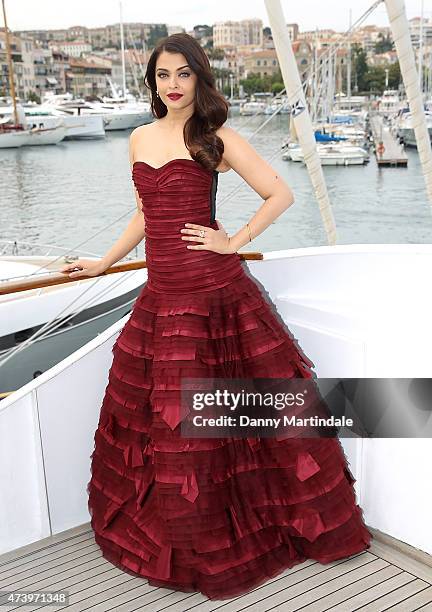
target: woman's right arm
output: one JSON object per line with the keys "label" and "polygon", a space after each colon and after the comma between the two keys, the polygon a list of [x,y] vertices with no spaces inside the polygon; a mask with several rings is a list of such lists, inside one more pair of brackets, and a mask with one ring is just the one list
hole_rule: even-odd
{"label": "woman's right arm", "polygon": [[[137,210],[132,217],[127,227],[120,237],[102,259],[98,260],[78,259],[73,263],[63,267],[60,271],[67,273],[72,278],[84,276],[96,276],[102,273],[115,263],[123,258],[134,248],[140,243],[145,236],[145,223],[144,214],[142,211],[142,203],[136,188],[134,188]],[[134,156],[134,144],[137,130],[135,129],[131,134],[129,140],[129,157],[131,168],[133,168]],[[71,272],[78,267],[82,269]]]}

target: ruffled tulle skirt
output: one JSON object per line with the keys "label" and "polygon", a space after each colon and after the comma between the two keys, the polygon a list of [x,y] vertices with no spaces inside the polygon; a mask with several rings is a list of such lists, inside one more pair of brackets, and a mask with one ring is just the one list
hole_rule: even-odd
{"label": "ruffled tulle skirt", "polygon": [[200,591],[210,599],[226,599],[241,595],[286,569],[309,558],[325,563],[350,556],[368,548],[371,539],[355,497],[352,474],[338,438],[249,439],[227,438],[185,438],[180,435],[182,414],[180,395],[182,377],[273,378],[312,378],[312,362],[304,355],[268,297],[246,273],[224,287],[200,293],[159,294],[145,285],[136,301],[130,317],[113,345],[113,358],[91,456],[91,479],[87,486],[92,529],[105,558],[128,573],[148,579],[150,584],[185,591]]}

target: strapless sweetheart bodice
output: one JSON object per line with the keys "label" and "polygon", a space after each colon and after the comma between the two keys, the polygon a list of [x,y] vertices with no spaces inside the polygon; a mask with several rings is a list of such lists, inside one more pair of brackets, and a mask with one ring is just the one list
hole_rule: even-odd
{"label": "strapless sweetheart bodice", "polygon": [[214,171],[206,169],[193,159],[177,158],[157,168],[142,161],[134,161],[132,172],[133,181],[141,200],[146,229],[145,250],[148,273],[148,286],[155,291],[172,293],[209,291],[226,285],[243,272],[242,262],[238,254],[220,254],[206,249],[200,250],[188,249],[186,245],[199,244],[199,242],[183,240],[180,230],[184,228],[186,223],[194,223],[217,230],[217,223],[211,219],[212,205],[215,200],[217,183],[214,179]]}

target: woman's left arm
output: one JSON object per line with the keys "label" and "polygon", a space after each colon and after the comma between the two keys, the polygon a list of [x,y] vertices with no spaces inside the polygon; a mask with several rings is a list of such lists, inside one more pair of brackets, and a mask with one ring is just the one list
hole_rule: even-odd
{"label": "woman's left arm", "polygon": [[[186,229],[181,229],[182,240],[203,243],[187,245],[187,249],[200,250],[208,249],[220,253],[235,253],[261,233],[290,206],[294,203],[294,196],[288,185],[278,174],[257,152],[247,141],[231,128],[223,126],[215,132],[223,140],[224,146],[223,158],[235,172],[236,172],[265,200],[261,206],[247,224],[232,236],[228,237],[221,223],[216,219],[219,229],[215,230],[198,224],[189,223],[185,224]],[[203,238],[198,234],[203,231]],[[209,237],[204,238],[206,231]]]}
{"label": "woman's left arm", "polygon": [[260,234],[289,207],[294,203],[294,196],[289,186],[279,175],[257,152],[248,142],[234,130],[229,127],[223,126],[215,132],[224,141],[224,148],[223,159],[229,164],[231,168],[243,178],[256,193],[265,200],[261,206],[249,221],[249,231],[246,225],[230,238],[230,244],[234,253]]}

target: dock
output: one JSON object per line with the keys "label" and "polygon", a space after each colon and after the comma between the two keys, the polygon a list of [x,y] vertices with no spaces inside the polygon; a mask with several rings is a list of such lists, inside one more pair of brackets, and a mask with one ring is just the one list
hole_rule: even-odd
{"label": "dock", "polygon": [[[370,130],[373,136],[375,153],[378,166],[402,166],[406,167],[408,163],[408,158],[403,147],[391,132],[389,126],[385,125],[382,116],[376,114],[370,117]],[[379,149],[379,143],[382,141],[384,147],[382,154]]]}

